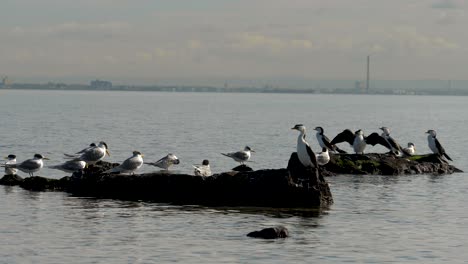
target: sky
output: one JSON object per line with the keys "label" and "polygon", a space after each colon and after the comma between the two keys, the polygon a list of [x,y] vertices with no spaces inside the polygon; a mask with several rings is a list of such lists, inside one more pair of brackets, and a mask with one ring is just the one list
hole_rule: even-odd
{"label": "sky", "polygon": [[466,29],[468,1],[462,0],[231,0],[19,0],[0,0],[0,76],[7,76],[15,82],[59,82],[88,83],[93,79],[105,79],[117,84],[221,84],[230,80],[355,80],[365,79],[366,56],[370,55],[372,79],[391,80],[417,80],[421,79],[468,80],[468,34]]}

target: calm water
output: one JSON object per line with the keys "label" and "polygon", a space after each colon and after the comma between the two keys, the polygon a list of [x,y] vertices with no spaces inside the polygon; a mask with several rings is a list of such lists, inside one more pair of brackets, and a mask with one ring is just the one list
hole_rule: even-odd
{"label": "calm water", "polygon": [[[467,173],[444,176],[422,175],[397,177],[344,175],[328,178],[335,202],[330,209],[320,213],[282,211],[265,208],[209,208],[193,206],[180,207],[149,203],[71,197],[62,192],[30,192],[17,187],[0,186],[0,263],[156,263],[172,262],[195,263],[386,263],[468,263],[468,216]],[[39,152],[52,159],[46,164],[61,164],[63,152],[76,152],[92,142],[103,140],[108,143],[111,153],[107,161],[122,162],[136,149],[145,154],[146,160],[157,160],[171,151],[182,160],[176,171],[191,174],[191,165],[209,159],[215,172],[225,171],[235,166],[236,162],[218,153],[242,149],[247,144],[256,150],[250,164],[255,169],[285,167],[290,153],[295,150],[297,131],[289,130],[295,123],[304,123],[309,129],[309,142],[318,150],[312,127],[323,126],[327,135],[332,137],[345,128],[362,129],[369,134],[384,125],[392,128],[392,135],[402,143],[414,142],[419,153],[429,152],[424,132],[428,129],[437,129],[441,141],[457,167],[468,172],[468,161],[463,155],[468,144],[465,133],[468,110],[467,97],[437,97],[318,95],[177,93],[54,91],[22,91],[0,90],[1,127],[0,155],[15,153],[21,162]],[[246,238],[248,232],[277,224],[286,225],[292,236],[284,240],[266,241]],[[44,169],[39,174],[56,179],[67,175],[59,171]],[[141,172],[155,171],[152,167],[143,166]],[[380,152],[385,149],[375,147],[366,150]]]}

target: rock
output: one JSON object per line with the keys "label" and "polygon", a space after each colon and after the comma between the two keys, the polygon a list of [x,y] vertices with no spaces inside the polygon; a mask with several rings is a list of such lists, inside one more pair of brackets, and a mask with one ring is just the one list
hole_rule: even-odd
{"label": "rock", "polygon": [[250,167],[244,164],[240,165],[232,169],[233,171],[244,172],[248,171],[252,171],[254,170]]}
{"label": "rock", "polygon": [[2,178],[0,180],[0,185],[14,186],[22,184],[23,178],[15,174],[16,175],[6,175]]}
{"label": "rock", "polygon": [[267,239],[271,239],[284,238],[289,237],[289,232],[287,228],[283,226],[275,226],[277,227],[266,228],[259,231],[254,231],[247,234],[248,237],[259,238]]}
{"label": "rock", "polygon": [[393,155],[385,154],[370,153],[362,155],[354,154],[331,154],[331,159],[329,163],[324,166],[324,170],[329,171],[321,173],[324,175],[333,174],[347,174],[392,175],[420,174],[424,173],[433,174],[449,174],[462,171],[445,161],[435,154],[422,155],[407,157],[397,157]]}
{"label": "rock", "polygon": [[[96,165],[74,173],[71,177],[65,177],[61,179],[49,179],[42,177],[30,177],[23,180],[20,186],[26,189],[39,191],[48,190],[69,192],[77,196],[85,196],[131,200],[142,200],[175,204],[196,204],[212,206],[255,206],[293,208],[307,208],[326,207],[333,202],[330,190],[327,184],[320,175],[318,170],[305,169],[300,163],[295,162],[286,169],[271,169],[252,171],[234,171],[217,174],[209,177],[205,177],[183,174],[160,173],[162,172],[133,175],[102,174],[106,170],[119,165],[105,162],[101,162]],[[290,157],[297,159],[298,155],[294,154]]]}

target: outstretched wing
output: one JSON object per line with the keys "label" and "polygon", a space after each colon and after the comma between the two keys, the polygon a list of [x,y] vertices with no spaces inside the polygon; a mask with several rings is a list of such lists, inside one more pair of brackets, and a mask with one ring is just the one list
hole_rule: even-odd
{"label": "outstretched wing", "polygon": [[394,149],[400,152],[403,152],[401,146],[390,136],[387,137],[388,142],[391,146]]}
{"label": "outstretched wing", "polygon": [[351,130],[347,129],[345,129],[345,130],[337,135],[330,143],[332,145],[343,142],[347,142],[351,145],[353,145],[354,139],[354,134]]}
{"label": "outstretched wing", "polygon": [[325,146],[330,150],[334,150],[335,149],[335,145],[334,147],[331,143],[330,145],[330,141],[329,139],[326,135],[322,135],[322,139]]}
{"label": "outstretched wing", "polygon": [[381,136],[377,133],[375,132],[369,135],[370,136],[365,137],[366,144],[370,144],[370,145],[374,146],[377,144],[383,145],[384,146],[390,150],[392,150],[392,146]]}
{"label": "outstretched wing", "polygon": [[323,142],[328,149],[334,151],[336,151],[340,153],[346,153],[346,151],[342,150],[339,148],[337,147],[339,146],[333,145],[331,144],[329,138],[327,136],[323,135]]}

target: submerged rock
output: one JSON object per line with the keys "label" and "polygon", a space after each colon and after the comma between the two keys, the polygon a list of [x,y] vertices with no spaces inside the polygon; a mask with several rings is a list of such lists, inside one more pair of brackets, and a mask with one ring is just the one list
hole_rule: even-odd
{"label": "submerged rock", "polygon": [[248,237],[258,238],[269,239],[285,238],[289,237],[289,232],[287,228],[283,226],[275,226],[277,227],[266,228],[259,231],[254,231],[247,234]]}

